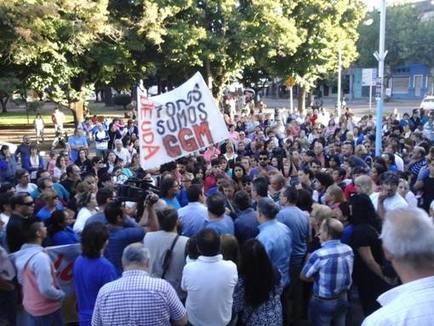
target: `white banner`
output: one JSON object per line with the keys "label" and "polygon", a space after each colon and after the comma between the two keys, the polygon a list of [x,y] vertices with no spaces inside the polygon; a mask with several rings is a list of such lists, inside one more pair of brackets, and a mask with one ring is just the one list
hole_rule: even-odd
{"label": "white banner", "polygon": [[138,89],[137,94],[139,139],[140,143],[140,165],[144,170],[158,167],[163,164],[193,153],[230,137],[222,115],[219,110],[211,93],[198,71],[194,76],[179,87],[169,92],[153,97],[147,97],[144,92]]}
{"label": "white banner", "polygon": [[81,251],[80,244],[78,243],[76,244],[64,245],[58,246],[46,247],[45,249],[52,261],[56,270],[57,283],[66,294],[67,298],[68,297],[74,294],[73,280],[72,271],[74,262],[76,258],[80,255]]}

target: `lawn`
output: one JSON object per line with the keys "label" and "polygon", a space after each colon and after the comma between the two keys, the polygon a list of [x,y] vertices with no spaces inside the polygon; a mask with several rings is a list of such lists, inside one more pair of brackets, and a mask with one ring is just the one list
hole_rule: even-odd
{"label": "lawn", "polygon": [[[9,112],[5,113],[0,113],[0,126],[26,125],[30,124],[32,126],[35,115],[35,112],[31,111],[28,112],[28,118],[24,107],[17,107],[8,109]],[[93,103],[89,103],[89,107],[91,114],[94,114],[112,117],[117,116],[122,117],[124,112],[122,107],[107,107],[102,103],[95,103],[91,102]],[[46,103],[43,108],[39,110],[45,123],[50,124],[52,123],[51,114],[54,106],[50,103]],[[71,111],[67,109],[62,109],[65,115],[66,123],[73,123],[73,117]]]}

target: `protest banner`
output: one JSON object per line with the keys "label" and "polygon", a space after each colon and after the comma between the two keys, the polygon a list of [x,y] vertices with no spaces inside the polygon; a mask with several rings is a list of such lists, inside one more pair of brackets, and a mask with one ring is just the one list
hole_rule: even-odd
{"label": "protest banner", "polygon": [[137,92],[138,122],[140,149],[140,164],[143,169],[149,169],[158,167],[163,164],[193,153],[230,137],[222,115],[219,110],[211,93],[198,71],[194,76],[179,87],[169,92],[153,97],[147,97],[139,87]]}
{"label": "protest banner", "polygon": [[47,247],[45,249],[53,263],[56,271],[56,282],[65,293],[64,306],[65,321],[70,322],[78,321],[76,310],[76,299],[73,284],[73,276],[72,274],[74,261],[81,254],[80,244],[69,244],[71,245],[66,245]]}

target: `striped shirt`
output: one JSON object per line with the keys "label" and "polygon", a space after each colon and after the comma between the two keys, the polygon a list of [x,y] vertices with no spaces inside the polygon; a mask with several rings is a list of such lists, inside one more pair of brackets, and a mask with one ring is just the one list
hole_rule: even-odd
{"label": "striped shirt", "polygon": [[330,240],[323,243],[321,248],[313,252],[303,268],[302,273],[308,278],[314,277],[313,293],[314,295],[325,298],[330,298],[340,294],[344,291],[349,289],[351,285],[354,255],[352,249],[347,245],[343,244],[338,240]]}
{"label": "striped shirt", "polygon": [[186,311],[175,291],[169,283],[164,280],[155,278],[151,278],[147,272],[139,270],[124,271],[121,278],[105,285],[99,291],[92,318],[92,326],[107,325],[137,325],[146,326],[171,325],[171,320],[175,321],[181,319],[185,316]]}

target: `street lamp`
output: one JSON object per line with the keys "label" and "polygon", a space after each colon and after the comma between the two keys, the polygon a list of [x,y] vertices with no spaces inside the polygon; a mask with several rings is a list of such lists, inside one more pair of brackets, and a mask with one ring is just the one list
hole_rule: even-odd
{"label": "street lamp", "polygon": [[377,103],[376,108],[376,129],[375,148],[375,152],[376,156],[380,156],[382,149],[382,124],[383,120],[384,100],[384,63],[387,52],[385,49],[385,34],[386,12],[386,0],[381,0],[380,9],[380,20],[379,43],[379,51],[373,54],[378,61],[378,76],[376,88],[376,99]]}
{"label": "street lamp", "polygon": [[342,112],[342,105],[341,100],[342,96],[341,93],[342,93],[341,88],[341,84],[342,64],[342,51],[341,46],[339,46],[338,51],[338,76],[337,95],[337,104],[338,116],[340,119]]}

